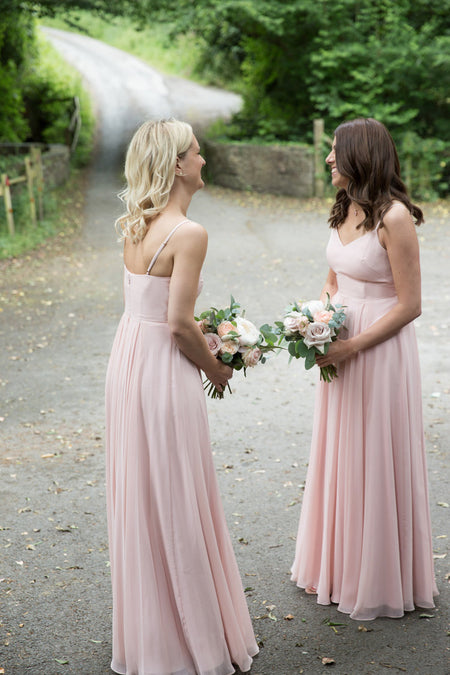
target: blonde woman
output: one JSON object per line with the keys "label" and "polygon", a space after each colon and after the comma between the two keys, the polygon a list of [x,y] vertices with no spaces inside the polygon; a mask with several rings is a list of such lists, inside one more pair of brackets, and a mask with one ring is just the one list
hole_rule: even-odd
{"label": "blonde woman", "polygon": [[113,671],[128,675],[231,675],[236,663],[244,673],[250,669],[253,657],[258,651],[223,511],[210,448],[207,414],[200,370],[221,390],[231,376],[233,370],[212,356],[194,318],[194,305],[202,283],[200,275],[207,248],[207,234],[203,227],[185,217],[193,194],[204,185],[200,172],[205,163],[190,125],[174,120],[144,123],[135,134],[128,149],[125,168],[127,186],[122,195],[128,210],[116,223],[124,243],[124,278],[125,310],[117,330],[107,371],[106,400],[107,508],[113,593]]}

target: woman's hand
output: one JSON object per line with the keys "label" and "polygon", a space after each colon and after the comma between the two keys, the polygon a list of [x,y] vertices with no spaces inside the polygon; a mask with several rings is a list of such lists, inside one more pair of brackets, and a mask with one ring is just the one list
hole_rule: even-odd
{"label": "woman's hand", "polygon": [[233,375],[233,369],[229,366],[224,363],[219,359],[216,359],[216,367],[209,370],[205,374],[208,379],[215,387],[220,393],[224,391],[228,381]]}
{"label": "woman's hand", "polygon": [[338,339],[330,344],[327,354],[323,355],[316,355],[316,362],[319,367],[325,367],[331,365],[335,365],[354,356],[356,352],[353,348],[353,344],[351,339],[345,340]]}

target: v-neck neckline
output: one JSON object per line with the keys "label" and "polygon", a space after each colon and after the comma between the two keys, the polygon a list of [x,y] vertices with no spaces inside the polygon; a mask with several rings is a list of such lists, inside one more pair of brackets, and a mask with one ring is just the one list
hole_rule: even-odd
{"label": "v-neck neckline", "polygon": [[338,239],[341,246],[345,248],[346,247],[360,240],[366,236],[367,236],[368,232],[352,240],[347,243],[344,243],[341,239],[338,229],[339,228],[335,228]]}

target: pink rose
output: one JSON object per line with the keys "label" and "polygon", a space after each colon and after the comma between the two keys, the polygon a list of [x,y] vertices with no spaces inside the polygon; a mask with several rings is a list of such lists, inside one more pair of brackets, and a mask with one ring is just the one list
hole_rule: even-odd
{"label": "pink rose", "polygon": [[316,312],[313,317],[314,318],[314,322],[324,323],[328,324],[330,320],[331,320],[333,316],[333,312],[328,310],[321,310],[317,312]]}
{"label": "pink rose", "polygon": [[203,334],[209,333],[211,328],[211,326],[208,321],[207,319],[202,319],[197,322],[199,327]]}
{"label": "pink rose", "polygon": [[209,349],[214,356],[218,354],[220,349],[222,345],[222,341],[218,335],[214,333],[205,333],[204,336],[207,343]]}
{"label": "pink rose", "polygon": [[229,321],[224,321],[219,324],[217,331],[218,335],[225,340],[232,340],[236,336],[228,336],[228,333],[233,332],[237,333],[236,327]]}
{"label": "pink rose", "polygon": [[297,329],[299,333],[303,336],[306,334],[307,329],[310,324],[310,322],[307,316],[302,314],[297,320]]}
{"label": "pink rose", "polygon": [[228,340],[226,341],[221,343],[220,349],[219,350],[220,354],[224,354],[227,353],[233,355],[237,352],[239,348],[239,343],[236,341],[232,340]]}
{"label": "pink rose", "polygon": [[334,333],[326,323],[313,322],[309,324],[304,337],[304,342],[307,347],[315,347],[322,353],[324,353],[324,345],[330,342],[331,338]]}
{"label": "pink rose", "polygon": [[291,335],[298,332],[303,336],[310,322],[308,318],[303,314],[296,311],[292,311],[285,317],[284,322],[284,327],[287,335]]}
{"label": "pink rose", "polygon": [[242,356],[245,367],[253,367],[257,365],[262,355],[261,350],[257,347],[247,349]]}
{"label": "pink rose", "polygon": [[284,328],[287,334],[292,334],[298,331],[297,326],[298,319],[303,315],[300,313],[295,311],[291,311],[285,318],[283,324],[284,324]]}

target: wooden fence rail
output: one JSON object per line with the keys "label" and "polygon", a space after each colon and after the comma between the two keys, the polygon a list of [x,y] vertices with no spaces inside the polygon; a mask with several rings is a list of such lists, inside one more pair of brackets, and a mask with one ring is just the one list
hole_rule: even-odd
{"label": "wooden fence rail", "polygon": [[[29,155],[24,156],[24,175],[12,177],[5,173],[1,174],[0,191],[0,197],[3,197],[9,234],[14,237],[15,231],[14,214],[12,201],[11,186],[26,182],[28,193],[31,222],[34,227],[43,219],[43,201],[44,179],[41,148],[37,146],[31,146]],[[66,133],[66,142],[72,155],[76,148],[81,127],[80,99],[76,96],[56,100],[72,102],[73,109]],[[37,192],[37,208],[36,210],[35,188]]]}
{"label": "wooden fence rail", "polygon": [[[0,195],[4,201],[8,230],[10,235],[14,237],[15,231],[14,216],[11,192],[11,186],[22,183],[27,183],[31,222],[34,227],[37,225],[37,220],[41,221],[43,217],[43,199],[44,179],[43,174],[41,149],[38,147],[30,147],[30,154],[24,157],[25,175],[20,175],[15,177],[11,177],[5,173],[1,174]],[[35,187],[37,191],[38,210],[36,210],[35,191]]]}

